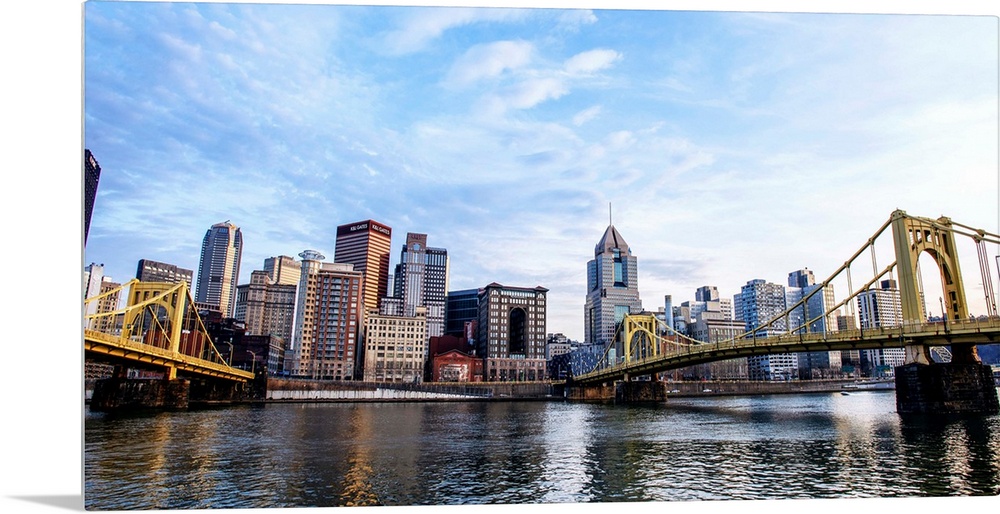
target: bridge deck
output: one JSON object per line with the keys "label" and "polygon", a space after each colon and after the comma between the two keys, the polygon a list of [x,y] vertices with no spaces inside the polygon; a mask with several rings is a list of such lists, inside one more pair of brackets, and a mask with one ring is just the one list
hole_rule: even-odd
{"label": "bridge deck", "polygon": [[574,377],[574,381],[580,383],[597,383],[620,379],[626,375],[641,376],[694,365],[733,358],[782,353],[890,348],[899,348],[912,345],[941,346],[957,344],[988,344],[998,342],[1000,334],[1000,318],[942,323],[925,323],[891,327],[821,333],[787,334],[765,338],[753,338],[689,345],[656,356],[633,360],[627,363],[596,370]]}
{"label": "bridge deck", "polygon": [[112,357],[164,367],[172,367],[180,371],[200,375],[239,381],[253,380],[254,374],[249,371],[233,368],[227,365],[191,356],[178,352],[92,330],[84,330],[84,345],[85,351]]}

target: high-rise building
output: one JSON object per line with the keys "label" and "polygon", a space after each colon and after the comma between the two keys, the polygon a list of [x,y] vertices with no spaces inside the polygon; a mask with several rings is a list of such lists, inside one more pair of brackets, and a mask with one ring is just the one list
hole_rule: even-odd
{"label": "high-rise building", "polygon": [[189,290],[191,290],[193,278],[193,270],[182,268],[175,265],[160,262],[147,259],[140,259],[137,264],[136,277],[140,282],[151,282],[174,283],[186,282]]}
{"label": "high-rise building", "polygon": [[[785,288],[781,285],[767,282],[762,279],[753,279],[742,287],[740,293],[734,296],[734,304],[737,309],[735,313],[736,319],[743,321],[746,332],[754,332],[757,337],[766,337],[787,332],[787,321],[783,318],[775,319],[769,327],[760,328],[784,312],[786,308],[786,299]],[[790,380],[798,378],[798,358],[792,352],[748,357],[748,372],[751,380]]]}
{"label": "high-rise building", "polygon": [[307,250],[298,255],[302,258],[301,274],[296,300],[296,310],[292,340],[285,358],[286,370],[292,375],[319,379],[352,380],[358,375],[359,354],[358,343],[362,329],[364,306],[361,295],[363,274],[353,269],[353,265],[341,263],[321,263],[326,257],[313,250]]}
{"label": "high-rise building", "polygon": [[367,382],[392,382],[415,383],[423,381],[427,340],[425,311],[424,307],[417,307],[413,315],[405,316],[386,315],[369,312],[366,318],[364,365],[363,380]]}
{"label": "high-rise building", "polygon": [[445,327],[446,334],[458,336],[464,335],[473,341],[475,336],[475,330],[470,334],[466,333],[466,328],[470,322],[474,324],[478,321],[478,306],[480,290],[475,288],[448,292],[446,300]]}
{"label": "high-rise building", "polygon": [[89,232],[89,227],[91,220],[99,181],[101,172],[101,168],[98,162],[89,149],[85,149],[84,160],[84,242],[85,245]]}
{"label": "high-rise building", "polygon": [[476,340],[476,355],[484,359],[484,381],[536,381],[545,379],[546,363],[546,287],[529,288],[504,286],[497,283],[492,283],[481,290],[479,300],[478,336]]}
{"label": "high-rise building", "polygon": [[[882,327],[896,327],[901,325],[903,317],[902,312],[901,296],[895,280],[882,280],[879,289],[871,289],[861,292],[857,297],[861,330],[872,329]],[[905,364],[905,349],[901,347],[867,350],[862,351],[860,356],[861,364],[864,372],[872,376],[881,377],[894,377],[894,367]]]}
{"label": "high-rise building", "polygon": [[878,289],[871,289],[859,293],[857,300],[861,328],[866,329],[878,327],[893,327],[900,326],[902,319],[902,310],[900,293],[894,280],[882,280]]}
{"label": "high-rise building", "polygon": [[[84,268],[84,299],[96,298],[102,295],[107,295],[87,303],[84,315],[90,315],[113,312],[118,309],[120,298],[120,293],[106,294],[122,286],[121,284],[113,281],[110,277],[104,275],[104,265],[92,263]],[[95,318],[89,322],[85,321],[84,326],[89,329],[105,332],[109,332],[115,329],[116,325],[120,322],[119,317],[108,316]]]}
{"label": "high-rise building", "polygon": [[[449,260],[446,249],[427,247],[427,234],[407,233],[406,243],[402,247],[400,262],[395,268],[393,297],[399,301],[393,302],[386,302],[387,308],[382,310],[384,314],[393,314],[405,316],[414,316],[417,308],[425,308],[428,338],[444,335]],[[399,305],[395,308],[388,308],[388,305]]]}
{"label": "high-rise building", "polygon": [[231,317],[235,304],[237,282],[239,275],[243,244],[241,229],[228,221],[213,225],[204,236],[199,265],[195,299],[197,303],[214,306],[226,317]]}
{"label": "high-rise building", "polygon": [[623,319],[626,314],[642,312],[638,288],[637,259],[632,254],[628,245],[613,225],[609,225],[604,234],[595,247],[594,259],[587,263],[587,295],[584,309],[585,337],[586,344],[598,344],[606,346],[614,341],[616,328]]}
{"label": "high-rise building", "polygon": [[391,228],[373,220],[368,220],[339,226],[337,231],[334,262],[353,265],[354,270],[364,274],[364,287],[363,291],[364,307],[366,311],[378,310],[380,298],[387,296],[388,290],[390,253],[391,245]]}
{"label": "high-rise building", "polygon": [[301,273],[301,263],[292,257],[283,255],[265,259],[263,269],[274,284],[298,285]]}
{"label": "high-rise building", "polygon": [[237,286],[237,298],[233,317],[245,324],[247,335],[269,335],[277,337],[281,344],[286,344],[291,340],[298,285],[276,283],[269,272],[262,270],[256,270],[251,273],[250,283]]}
{"label": "high-rise building", "polygon": [[[835,330],[837,322],[835,311],[827,314],[827,310],[835,304],[834,290],[831,284],[819,291],[823,284],[816,284],[813,272],[807,268],[789,272],[786,293],[786,305],[790,307],[809,297],[806,301],[789,314],[789,331],[823,333]],[[840,350],[797,353],[800,378],[828,378],[839,376],[842,363]]]}

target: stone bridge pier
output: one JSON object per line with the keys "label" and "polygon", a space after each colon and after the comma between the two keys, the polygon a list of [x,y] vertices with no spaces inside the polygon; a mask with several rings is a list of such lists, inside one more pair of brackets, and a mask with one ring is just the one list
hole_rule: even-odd
{"label": "stone bridge pier", "polygon": [[996,384],[991,366],[982,363],[975,356],[975,351],[967,348],[953,347],[953,361],[946,363],[910,363],[895,368],[896,404],[898,414],[973,414],[990,415],[1000,413],[1000,401],[998,397]]}

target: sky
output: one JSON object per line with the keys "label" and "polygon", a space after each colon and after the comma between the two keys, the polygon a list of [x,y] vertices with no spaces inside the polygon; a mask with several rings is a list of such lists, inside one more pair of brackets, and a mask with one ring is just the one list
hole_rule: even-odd
{"label": "sky", "polygon": [[[332,258],[335,225],[372,217],[395,230],[394,263],[406,231],[427,233],[431,244],[449,249],[454,290],[498,282],[550,288],[550,331],[581,337],[586,263],[607,224],[608,204],[613,206],[614,222],[637,256],[644,307],[658,308],[664,295],[693,300],[695,288],[713,283],[728,297],[752,277],[782,283],[790,270],[806,267],[825,277],[857,250],[896,207],[926,217],[944,216],[999,233],[997,169],[997,5],[977,0],[924,1],[672,1],[676,13],[608,12],[609,2],[572,2],[591,11],[454,11],[402,9],[294,9],[259,6],[182,6],[56,0],[5,3],[0,29],[4,60],[4,155],[10,187],[5,190],[7,294],[3,305],[16,322],[3,379],[6,425],[1,503],[29,513],[81,508],[80,294],[80,270],[90,262],[105,263],[109,276],[127,281],[141,257],[196,268],[201,239],[210,225],[229,218],[243,228],[247,243],[244,270],[254,270],[268,256],[318,248]],[[87,251],[82,246],[82,148],[92,148],[104,169]],[[670,508],[725,511],[728,502],[680,503]],[[799,502],[750,502],[745,509],[799,509]],[[495,2],[487,5],[567,6],[559,2]],[[976,262],[962,264],[968,282],[977,282]],[[647,1],[619,0],[613,7],[640,9]],[[951,508],[977,500],[948,498]]]}
{"label": "sky", "polygon": [[730,298],[751,278],[786,284],[788,272],[806,267],[824,279],[867,240],[897,207],[918,216],[947,217],[997,233],[997,20],[993,17],[527,8],[441,8],[377,6],[89,2],[84,5],[84,141],[103,167],[84,262],[105,264],[105,273],[120,282],[133,278],[139,258],[166,262],[197,271],[201,240],[210,225],[228,220],[240,227],[244,238],[240,284],[269,257],[316,249],[333,261],[336,226],[370,218],[393,227],[393,266],[408,232],[426,233],[429,245],[449,250],[451,291],[491,284],[549,288],[548,330],[582,340],[587,263],[610,220],[637,256],[643,308],[656,311],[671,294],[674,304],[693,299],[696,287],[713,285]]}

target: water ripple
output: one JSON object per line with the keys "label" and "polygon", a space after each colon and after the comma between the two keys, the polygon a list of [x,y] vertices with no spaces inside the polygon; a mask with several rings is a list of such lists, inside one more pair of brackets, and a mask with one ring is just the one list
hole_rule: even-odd
{"label": "water ripple", "polygon": [[996,495],[1000,482],[1000,416],[978,419],[905,421],[895,414],[892,394],[876,393],[849,396],[819,395],[674,400],[654,407],[559,403],[339,404],[282,405],[129,416],[87,414],[85,421],[85,507],[98,510],[391,505],[444,505],[893,497]]}

